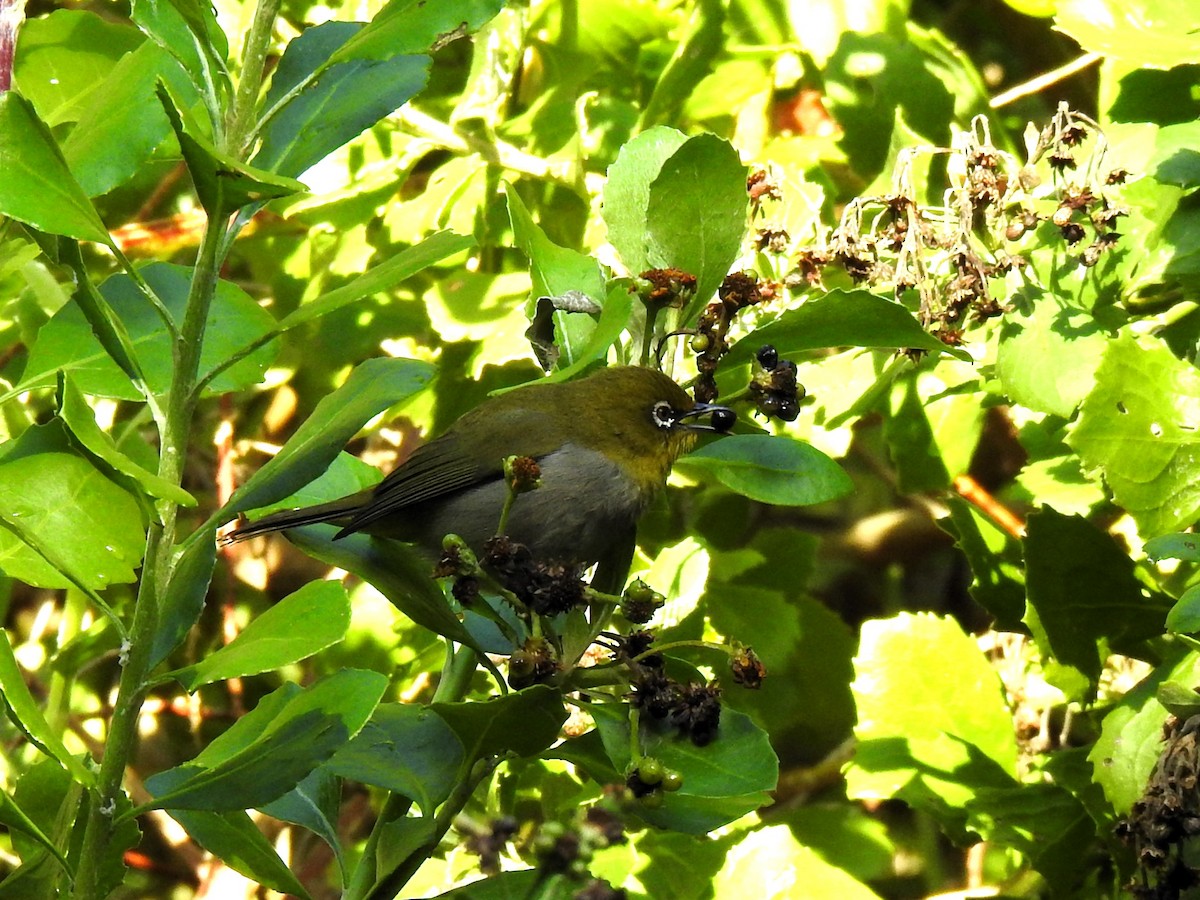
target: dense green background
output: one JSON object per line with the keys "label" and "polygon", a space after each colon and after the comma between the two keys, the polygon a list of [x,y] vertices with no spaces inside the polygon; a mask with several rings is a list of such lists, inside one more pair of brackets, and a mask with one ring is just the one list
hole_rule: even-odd
{"label": "dense green background", "polygon": [[[1200,555],[1186,531],[1200,515],[1200,378],[1194,363],[1200,340],[1200,16],[1183,0],[833,3],[778,0],[395,0],[355,5],[131,0],[129,4],[28,3],[0,116],[0,596],[4,616],[0,896],[183,896],[200,885],[202,848],[256,884],[309,897],[384,896],[377,875],[407,896],[437,896],[481,875],[465,839],[502,813],[519,821],[505,869],[470,897],[571,897],[587,878],[550,874],[544,848],[591,803],[622,810],[630,840],[587,856],[585,869],[638,897],[918,898],[971,886],[1013,897],[1117,897],[1140,873],[1147,845],[1117,838],[1163,748],[1164,721],[1197,712]],[[479,614],[460,619],[441,591],[378,559],[367,541],[304,540],[310,555],[356,574],[342,579],[283,541],[215,550],[214,530],[240,512],[352,492],[487,396],[542,373],[527,331],[541,299],[578,291],[594,311],[550,315],[558,379],[600,363],[649,360],[670,330],[713,330],[701,315],[729,271],[754,271],[764,299],[732,316],[713,384],[740,411],[739,433],[680,462],[667,495],[644,519],[635,570],[668,600],[653,622],[678,677],[715,678],[724,688],[721,736],[703,749],[643,726],[641,745],[685,777],[659,809],[600,798],[631,761],[622,684],[579,698],[543,684],[503,695],[474,650],[503,662],[514,646]],[[754,406],[755,352],[768,342],[794,364],[807,395],[794,422],[770,419]],[[649,320],[633,275],[667,265],[697,276],[697,293]],[[769,674],[757,693],[733,685],[723,653],[700,643],[753,646]],[[704,344],[670,337],[661,356],[682,383],[694,379]],[[577,657],[589,635],[583,619],[562,628]]]}

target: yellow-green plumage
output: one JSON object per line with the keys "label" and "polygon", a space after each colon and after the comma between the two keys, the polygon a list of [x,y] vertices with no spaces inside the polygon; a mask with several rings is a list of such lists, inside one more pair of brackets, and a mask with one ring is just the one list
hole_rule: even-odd
{"label": "yellow-green plumage", "polygon": [[503,460],[510,456],[529,456],[542,466],[542,487],[516,498],[506,529],[511,538],[530,546],[536,556],[579,562],[594,562],[619,543],[628,541],[643,509],[664,485],[672,463],[694,445],[697,430],[713,430],[690,422],[697,415],[722,408],[699,407],[679,386],[657,370],[617,366],[568,383],[534,383],[490,399],[458,420],[445,433],[422,447],[373,489],[315,507],[272,514],[232,533],[233,540],[325,521],[342,527],[339,535],[360,532],[412,542],[436,552],[445,533],[457,533],[476,549],[495,533],[507,490],[503,481]]}

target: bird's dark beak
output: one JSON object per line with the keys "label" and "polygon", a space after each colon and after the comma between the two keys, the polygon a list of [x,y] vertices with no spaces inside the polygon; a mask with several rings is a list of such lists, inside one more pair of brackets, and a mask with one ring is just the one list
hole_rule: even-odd
{"label": "bird's dark beak", "polygon": [[[676,422],[681,424],[689,430],[725,434],[735,424],[737,417],[736,413],[728,407],[712,404],[697,402],[693,408],[679,415]],[[708,417],[708,421],[693,421],[703,417]]]}

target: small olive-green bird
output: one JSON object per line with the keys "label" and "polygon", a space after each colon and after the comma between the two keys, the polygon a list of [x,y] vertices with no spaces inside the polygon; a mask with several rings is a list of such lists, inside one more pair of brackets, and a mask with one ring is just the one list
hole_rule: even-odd
{"label": "small olive-green bird", "polygon": [[322,522],[341,526],[337,538],[358,532],[412,543],[438,554],[445,534],[456,533],[477,551],[495,534],[508,491],[503,474],[503,459],[512,456],[532,457],[541,465],[541,487],[516,497],[505,529],[512,540],[526,544],[537,558],[577,563],[594,563],[631,544],[638,517],[664,485],[673,462],[695,444],[699,432],[727,432],[737,417],[729,408],[696,402],[666,375],[648,368],[625,366],[604,369],[578,380],[564,383],[533,383],[492,398],[457,420],[445,433],[423,446],[373,488],[321,505],[267,515],[230,533],[231,541]]}

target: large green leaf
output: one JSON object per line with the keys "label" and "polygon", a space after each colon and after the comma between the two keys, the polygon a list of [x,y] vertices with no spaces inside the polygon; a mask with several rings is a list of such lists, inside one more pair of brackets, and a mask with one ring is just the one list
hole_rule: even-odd
{"label": "large green leaf", "polygon": [[1005,317],[997,353],[996,368],[1006,395],[1012,400],[1033,410],[1069,418],[1091,389],[1108,340],[1104,329],[1088,314],[1062,307],[1054,300],[1045,299],[1036,303],[1031,316],[1009,315]]}
{"label": "large green leaf", "polygon": [[375,60],[390,59],[398,54],[426,52],[453,38],[467,35],[496,15],[503,6],[503,0],[447,0],[431,4],[423,0],[389,0],[369,24],[338,49],[331,59],[331,64],[354,60]]}
{"label": "large green leaf", "polygon": [[747,337],[736,344],[722,363],[723,370],[749,364],[762,344],[772,344],[783,358],[807,351],[846,347],[925,350],[943,352],[966,359],[971,358],[963,350],[949,347],[924,330],[911,313],[901,304],[863,290],[845,291],[837,289],[783,313],[778,319],[756,329]]}
{"label": "large green leaf", "polygon": [[925,613],[903,613],[890,619],[867,621],[862,628],[853,689],[858,715],[856,755],[847,773],[847,791],[852,798],[870,800],[897,798],[932,812],[951,833],[963,838],[966,819],[965,807],[981,787],[1004,788],[1015,786],[1017,748],[1011,720],[998,676],[972,638],[954,620]]}
{"label": "large green leaf", "polygon": [[258,674],[298,662],[342,640],[349,626],[350,618],[349,598],[343,585],[333,581],[314,581],[275,604],[253,620],[228,644],[196,663],[170,674],[190,693],[203,685],[227,679]]}
{"label": "large green leaf", "polygon": [[1153,535],[1177,529],[1200,518],[1200,374],[1193,365],[1177,359],[1163,342],[1151,338],[1124,334],[1109,343],[1096,374],[1096,383],[1084,401],[1066,442],[1077,452],[1087,468],[1101,472],[1115,500],[1133,516],[1143,534]]}
{"label": "large green leaf", "polygon": [[1195,8],[1186,0],[1058,0],[1055,21],[1056,28],[1066,33],[1088,51],[1119,59],[1132,66],[1164,69],[1195,63],[1200,56],[1200,39],[1197,35]]}
{"label": "large green leaf", "polygon": [[1073,668],[1089,682],[1093,693],[1110,648],[1128,647],[1131,642],[1161,634],[1169,604],[1149,593],[1134,574],[1134,563],[1113,539],[1081,517],[1063,515],[1048,507],[1028,516],[1025,546],[1027,608],[1025,618],[1043,654],[1053,658],[1058,665]]}
{"label": "large green leaf", "polygon": [[109,244],[108,232],[87,196],[72,175],[49,129],[38,117],[29,101],[17,93],[10,91],[0,95],[0,168],[5,174],[0,180],[0,213],[33,226],[42,232]]}
{"label": "large green leaf", "polygon": [[379,673],[346,668],[302,690],[288,684],[264,698],[252,712],[244,716],[190,762],[160,774],[146,784],[155,798],[138,811],[156,808],[187,809],[227,812],[262,806],[286,794],[353,738],[368,720],[387,685],[387,678]]}
{"label": "large green leaf", "polygon": [[[295,177],[405,103],[425,86],[430,59],[427,55],[402,55],[396,51],[385,59],[354,59],[330,67],[292,99],[272,118],[262,136],[261,146],[251,163],[258,168]],[[332,55],[363,27],[358,23],[332,22],[310,28],[289,43],[273,77],[263,108],[269,109],[306,78],[322,67]]]}
{"label": "large green leaf", "polygon": [[[282,894],[294,895],[306,899],[310,896],[246,812],[240,811],[219,813],[200,810],[171,809],[169,813],[198,845],[212,854],[225,865],[249,879]],[[153,790],[167,791],[171,789],[173,781],[182,779],[177,768],[147,778],[147,787]]]}
{"label": "large green leaf", "polygon": [[431,709],[449,725],[465,747],[465,766],[480,758],[510,752],[523,756],[533,756],[542,752],[556,740],[567,715],[560,692],[543,685],[535,686],[483,701],[443,702],[431,704]]}
{"label": "large green leaf", "polygon": [[196,500],[179,486],[144,468],[118,448],[112,438],[100,428],[95,419],[95,414],[82,393],[69,377],[64,377],[61,384],[60,395],[59,415],[76,440],[90,453],[121,474],[127,476],[134,482],[150,497],[168,499],[179,505],[191,507],[196,505]]}
{"label": "large green leaf", "polygon": [[35,842],[55,859],[66,873],[70,871],[70,866],[65,856],[26,813],[12,796],[6,791],[0,791],[0,823],[12,834],[24,835]]}
{"label": "large green leaf", "polygon": [[[142,399],[129,380],[99,344],[81,310],[73,303],[60,310],[39,332],[20,385],[22,389],[52,385],[58,369],[68,370],[81,391],[96,396],[130,400]],[[112,309],[116,310],[132,341],[151,391],[165,395],[171,386],[172,360],[171,341],[157,313],[128,275],[121,273],[109,277],[99,290]],[[238,350],[270,332],[273,318],[242,290],[228,281],[220,281],[210,310],[200,362],[200,375],[205,375]],[[156,262],[141,270],[142,276],[159,297],[176,322],[182,321],[193,269]],[[258,383],[278,350],[275,343],[263,347],[219,375],[208,387],[208,394],[240,389]]]}
{"label": "large green leaf", "polygon": [[603,217],[608,229],[608,239],[629,271],[636,275],[650,268],[647,256],[647,212],[651,187],[666,161],[688,138],[676,129],[660,126],[643,132],[622,147],[615,162],[609,167],[604,193]]}
{"label": "large green leaf", "polygon": [[449,795],[464,764],[465,753],[462,741],[441,716],[424,706],[399,703],[382,703],[376,709],[362,731],[333,757],[326,765],[329,771],[364,784],[376,786],[413,799],[426,815],[431,815]]}
{"label": "large green leaf", "polygon": [[831,500],[849,493],[854,484],[837,463],[810,445],[787,437],[761,434],[728,436],[715,441],[681,459],[677,465],[707,471],[727,488],[757,501],[777,505],[810,505]]}
{"label": "large green leaf", "polygon": [[101,86],[95,100],[82,111],[78,123],[65,140],[62,148],[65,159],[86,194],[92,196],[103,194],[131,179],[171,131],[168,119],[155,93],[156,83],[162,79],[181,97],[194,98],[195,92],[176,62],[155,43],[146,42],[121,59]]}
{"label": "large green leaf", "polygon": [[320,837],[333,851],[345,888],[348,879],[343,852],[337,830],[339,809],[341,801],[341,780],[322,767],[312,773],[294,789],[282,797],[263,807],[260,811],[277,819],[304,827]]}
{"label": "large green leaf", "polygon": [[[664,802],[660,809],[638,809],[639,816],[659,827],[695,834],[704,834],[767,804],[778,779],[778,761],[766,733],[743,713],[723,707],[717,737],[705,747],[697,747],[691,741],[679,739],[677,729],[663,721],[643,714],[639,731],[643,755],[654,757],[683,776],[683,786],[676,792],[664,794]],[[630,764],[629,706],[623,703],[603,703],[587,707],[595,719],[611,764],[617,772],[624,773]]]}
{"label": "large green leaf", "polygon": [[106,79],[119,59],[146,41],[144,35],[129,25],[110,21],[91,11],[59,8],[51,11],[45,16],[29,19],[21,25],[13,61],[14,88],[31,102],[41,117],[50,127],[77,120],[103,98]]}
{"label": "large green leaf", "polygon": [[158,44],[178,60],[198,91],[214,102],[229,91],[229,81],[225,63],[229,50],[227,40],[216,19],[216,8],[205,0],[131,0],[131,16],[136,25]]}
{"label": "large green leaf", "polygon": [[[571,291],[580,292],[598,304],[605,303],[605,283],[599,264],[593,257],[555,244],[533,220],[514,186],[509,184],[506,188],[507,205],[515,243],[529,260],[533,299],[561,297]],[[553,314],[555,345],[560,349],[564,366],[579,367],[600,357],[612,343],[611,339],[588,360],[584,352],[593,346],[591,339],[598,329],[597,323],[586,315],[558,310]]]}
{"label": "large green leaf", "polygon": [[0,532],[0,570],[32,585],[61,588],[74,584],[95,591],[115,584],[132,582],[144,548],[144,514],[133,496],[108,478],[73,448],[60,419],[46,425],[29,428],[18,440],[0,446],[0,519],[5,527]]}
{"label": "large green leaf", "polygon": [[746,227],[748,200],[746,185],[747,170],[735,149],[725,140],[710,134],[702,134],[686,140],[666,159],[650,184],[646,209],[646,253],[649,264],[656,268],[674,267],[697,277],[696,294],[682,320],[686,322],[710,301],[739,254]]}
{"label": "large green leaf", "polygon": [[823,97],[842,131],[840,142],[857,174],[869,181],[882,170],[889,151],[889,139],[900,117],[927,142],[937,145],[945,143],[955,108],[955,97],[940,75],[932,70],[931,60],[898,29],[889,29],[892,33],[863,33],[849,29],[840,35],[836,49],[823,72],[825,93]]}

